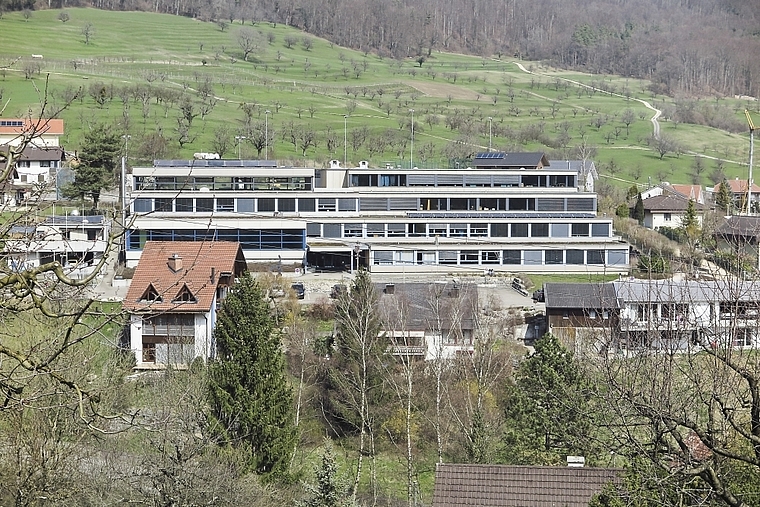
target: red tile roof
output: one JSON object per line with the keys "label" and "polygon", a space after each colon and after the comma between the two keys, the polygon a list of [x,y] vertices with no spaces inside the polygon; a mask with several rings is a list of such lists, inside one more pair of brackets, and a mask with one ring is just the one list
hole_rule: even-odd
{"label": "red tile roof", "polygon": [[[732,180],[726,180],[730,190],[734,194],[739,194],[747,192],[747,180],[734,179]],[[760,186],[759,186],[753,182],[752,187],[752,194],[760,193]],[[720,183],[714,186],[714,192],[719,193]]]}
{"label": "red tile roof", "polygon": [[673,190],[690,199],[698,200],[702,191],[701,185],[677,184],[672,184],[671,186]]}
{"label": "red tile roof", "polygon": [[[184,313],[210,311],[217,287],[224,274],[238,275],[244,271],[246,265],[240,244],[236,242],[215,241],[207,242],[179,241],[175,242],[149,241],[145,245],[123,304],[124,309],[133,312],[175,311]],[[184,290],[185,285],[195,299],[194,302],[176,301]],[[170,268],[170,257],[178,256],[181,263],[181,268],[174,270]],[[161,298],[146,297],[151,291]]]}
{"label": "red tile roof", "polygon": [[0,118],[1,122],[22,122],[22,126],[8,126],[0,124],[0,134],[21,134],[36,129],[38,135],[64,135],[64,123],[62,119],[32,119]]}
{"label": "red tile roof", "polygon": [[587,507],[593,495],[600,492],[606,484],[620,482],[621,469],[571,467],[437,464],[432,507],[515,507],[520,506],[543,507]]}

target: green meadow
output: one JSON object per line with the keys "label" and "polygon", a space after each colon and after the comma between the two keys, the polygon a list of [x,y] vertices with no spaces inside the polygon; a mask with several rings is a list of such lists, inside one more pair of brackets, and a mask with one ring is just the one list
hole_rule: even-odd
{"label": "green meadow", "polygon": [[[59,115],[65,122],[64,146],[70,151],[80,150],[83,132],[96,123],[106,123],[130,139],[126,148],[132,165],[151,162],[150,139],[160,136],[165,141],[161,158],[191,158],[194,152],[214,152],[214,138],[224,138],[223,158],[257,158],[257,152],[248,139],[240,139],[246,108],[257,127],[270,130],[269,156],[284,165],[326,164],[329,159],[346,159],[350,165],[366,159],[375,167],[388,163],[424,167],[451,166],[454,160],[490,148],[507,151],[544,151],[554,158],[580,158],[576,146],[583,144],[595,148],[592,157],[603,175],[619,187],[658,181],[710,183],[710,175],[720,169],[729,178],[746,177],[749,146],[748,135],[690,124],[661,120],[661,132],[679,143],[681,149],[661,155],[648,144],[653,112],[636,99],[645,100],[659,108],[672,107],[674,99],[650,93],[647,81],[554,69],[542,63],[434,52],[422,62],[415,59],[394,60],[341,47],[283,25],[204,22],[183,17],[139,12],[114,12],[81,8],[65,10],[70,20],[61,22],[59,10],[36,11],[27,19],[20,13],[6,13],[0,20],[0,92],[3,118],[40,114],[42,100],[48,116],[76,97]],[[721,97],[720,104],[743,123],[745,107],[757,112],[757,103]],[[178,121],[183,97],[187,97],[196,116],[183,132]],[[313,132],[317,145],[303,148],[287,134],[296,130]],[[239,40],[247,31],[252,37],[252,50],[246,62]],[[696,155],[704,156],[700,173],[693,177]],[[629,108],[634,120],[626,126],[623,120]],[[202,106],[202,89],[210,98]],[[411,127],[412,113],[414,117],[413,150]],[[89,27],[89,43],[83,32]]]}

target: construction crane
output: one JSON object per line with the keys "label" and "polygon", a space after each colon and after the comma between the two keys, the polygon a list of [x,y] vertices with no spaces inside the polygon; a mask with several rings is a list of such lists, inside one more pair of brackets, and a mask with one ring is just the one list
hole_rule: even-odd
{"label": "construction crane", "polygon": [[747,213],[748,215],[752,214],[752,204],[753,166],[754,142],[754,133],[755,127],[751,117],[749,111],[745,109],[745,114],[750,132],[750,143],[749,162],[748,177],[747,200]]}

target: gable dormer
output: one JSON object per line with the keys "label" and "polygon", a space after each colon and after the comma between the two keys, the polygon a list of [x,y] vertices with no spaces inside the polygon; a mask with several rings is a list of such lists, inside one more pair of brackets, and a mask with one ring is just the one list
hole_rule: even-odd
{"label": "gable dormer", "polygon": [[183,284],[182,288],[180,290],[172,301],[173,302],[193,303],[197,303],[197,299],[193,293],[188,287],[187,284]]}
{"label": "gable dormer", "polygon": [[157,291],[153,284],[149,284],[149,285],[143,293],[140,298],[140,302],[145,303],[153,303],[162,302],[163,300],[162,296]]}

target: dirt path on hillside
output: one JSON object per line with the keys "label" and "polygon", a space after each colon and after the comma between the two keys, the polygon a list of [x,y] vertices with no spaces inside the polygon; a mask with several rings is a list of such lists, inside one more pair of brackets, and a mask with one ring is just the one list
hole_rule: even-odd
{"label": "dirt path on hillside", "polygon": [[477,100],[477,93],[449,83],[443,82],[417,82],[408,85],[418,90],[424,94],[431,97],[447,99],[450,95],[452,99],[471,100]]}

